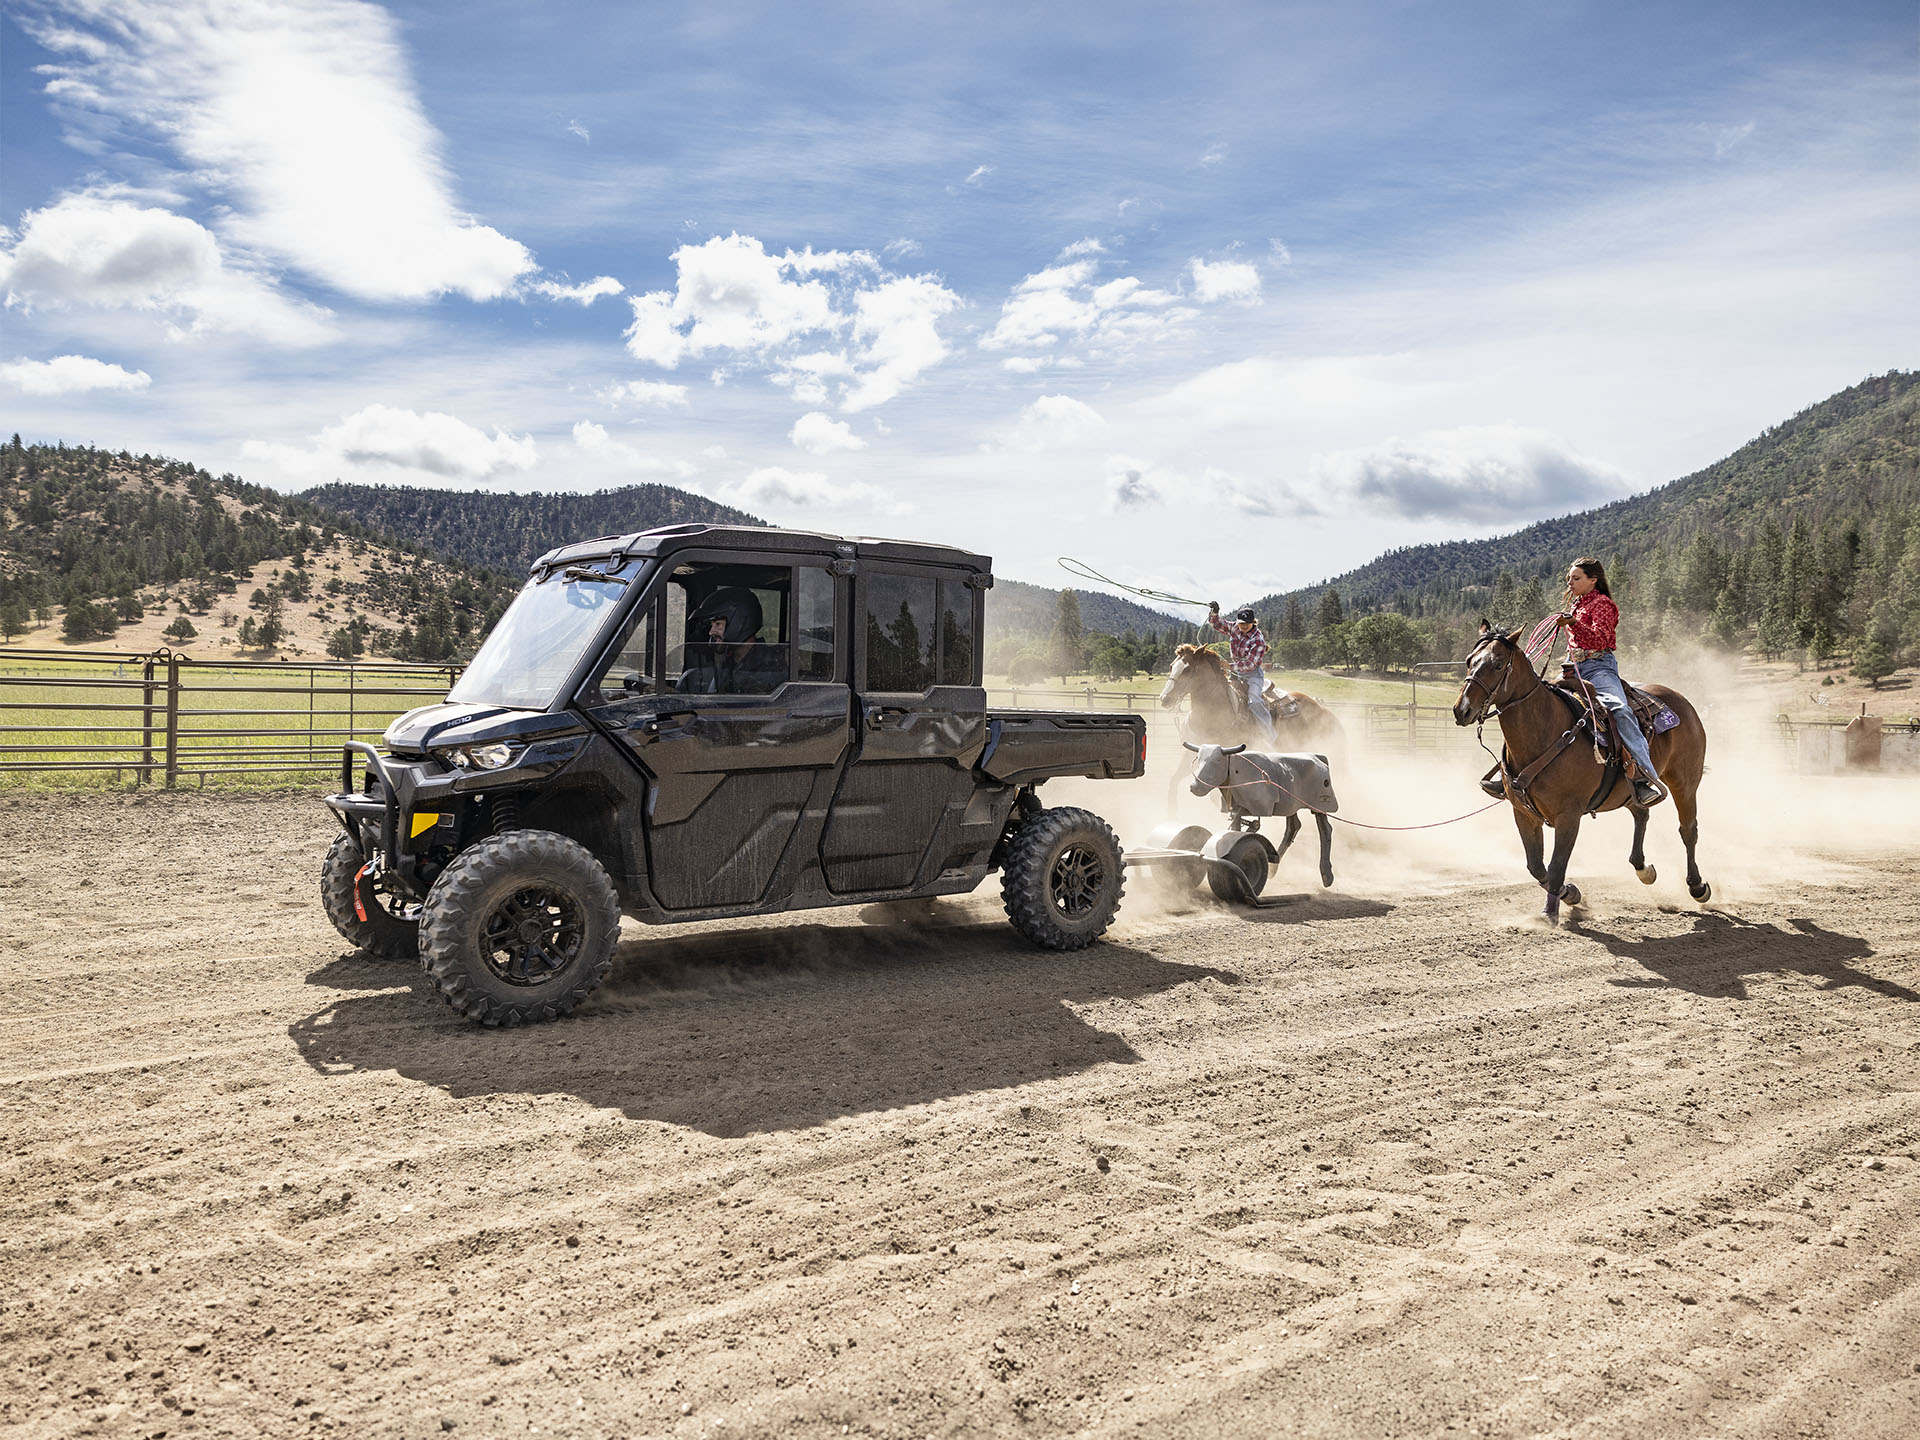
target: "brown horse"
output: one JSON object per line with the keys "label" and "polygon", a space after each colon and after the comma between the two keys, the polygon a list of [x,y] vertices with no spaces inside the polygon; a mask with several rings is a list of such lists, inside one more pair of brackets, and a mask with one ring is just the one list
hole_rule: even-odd
{"label": "brown horse", "polygon": [[[1158,699],[1162,708],[1175,709],[1184,697],[1190,700],[1190,712],[1182,727],[1186,740],[1200,744],[1248,744],[1259,750],[1268,742],[1235,694],[1225,660],[1215,650],[1203,645],[1179,644],[1168,680]],[[1280,692],[1269,681],[1264,695],[1275,726],[1278,752],[1335,754],[1344,741],[1344,730],[1338,718],[1323,704],[1304,692]]]}
{"label": "brown horse", "polygon": [[[1557,924],[1560,901],[1580,905],[1580,891],[1565,878],[1583,814],[1626,807],[1635,819],[1629,860],[1644,884],[1656,881],[1655,868],[1645,863],[1643,844],[1649,810],[1632,803],[1632,784],[1622,775],[1597,803],[1593,798],[1605,773],[1585,739],[1561,745],[1572,726],[1569,709],[1555,690],[1540,679],[1520,645],[1521,629],[1509,635],[1491,634],[1479,643],[1468,659],[1468,673],[1452,711],[1458,726],[1477,725],[1496,717],[1505,741],[1508,795],[1531,875],[1547,890],[1544,917]],[[1680,718],[1679,726],[1649,738],[1650,756],[1673,801],[1687,858],[1687,886],[1692,897],[1703,904],[1712,894],[1696,867],[1697,789],[1704,770],[1707,732],[1698,714],[1684,696],[1665,686],[1637,687],[1661,700]],[[1551,754],[1552,758],[1518,791],[1514,776]],[[1557,831],[1551,861],[1543,864],[1543,824]]]}

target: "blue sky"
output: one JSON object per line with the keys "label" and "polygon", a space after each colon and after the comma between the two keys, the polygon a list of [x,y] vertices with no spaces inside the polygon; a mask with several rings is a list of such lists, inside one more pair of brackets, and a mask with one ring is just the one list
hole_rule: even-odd
{"label": "blue sky", "polygon": [[171,454],[290,489],[329,479],[546,490],[665,480],[804,527],[944,540],[998,555],[1002,573],[1052,584],[1062,551],[1132,579],[1229,600],[1319,580],[1394,545],[1500,530],[1674,479],[1864,375],[1916,364],[1920,33],[1910,4],[1616,4],[649,6],[52,0],[6,6],[0,45],[0,403],[24,436]]}

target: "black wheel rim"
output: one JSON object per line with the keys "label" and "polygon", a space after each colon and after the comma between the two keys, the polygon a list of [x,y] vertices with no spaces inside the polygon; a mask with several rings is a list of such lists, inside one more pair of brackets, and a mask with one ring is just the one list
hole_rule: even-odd
{"label": "black wheel rim", "polygon": [[501,980],[517,986],[538,986],[562,971],[578,957],[585,939],[585,917],[579,904],[567,893],[543,887],[525,887],[510,894],[488,914],[481,931],[481,947],[488,969]]}
{"label": "black wheel rim", "polygon": [[1086,845],[1069,845],[1056,857],[1050,873],[1050,896],[1055,907],[1063,916],[1076,919],[1086,916],[1096,908],[1105,882],[1106,867],[1099,853]]}

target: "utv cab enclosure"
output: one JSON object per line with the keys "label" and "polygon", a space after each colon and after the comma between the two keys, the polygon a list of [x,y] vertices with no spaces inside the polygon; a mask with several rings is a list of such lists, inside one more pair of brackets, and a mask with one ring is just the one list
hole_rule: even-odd
{"label": "utv cab enclosure", "polygon": [[1090,945],[1108,928],[1122,894],[1122,855],[1112,829],[1087,810],[1042,807],[1036,788],[1050,777],[1135,778],[1145,771],[1145,719],[1134,715],[988,709],[980,659],[990,559],[941,546],[757,528],[684,525],[574,544],[547,553],[443,703],[406,713],[385,731],[385,752],[356,741],[344,747],[340,792],[325,799],[343,825],[322,866],[326,914],[347,939],[381,957],[417,955],[439,992],[467,1018],[490,1026],[553,1019],[574,1009],[608,972],[622,914],[656,924],[966,893],[997,867],[1011,924],[1033,944],[1064,951]]}

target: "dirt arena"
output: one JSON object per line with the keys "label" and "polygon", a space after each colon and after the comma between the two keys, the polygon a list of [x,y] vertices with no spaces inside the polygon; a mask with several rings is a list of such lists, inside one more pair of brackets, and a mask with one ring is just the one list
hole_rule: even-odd
{"label": "dirt arena", "polygon": [[[1912,1436],[1920,1395],[1920,782],[1760,780],[1721,768],[1702,794],[1707,910],[1686,900],[1670,814],[1655,812],[1652,889],[1625,867],[1625,819],[1591,821],[1572,867],[1590,902],[1564,930],[1539,928],[1509,822],[1498,813],[1414,836],[1339,829],[1334,889],[1319,890],[1309,855],[1289,855],[1272,889],[1304,898],[1260,913],[1130,898],[1108,943],[1069,957],[1028,950],[1001,919],[992,887],[918,921],[856,911],[652,931],[629,923],[612,979],[571,1021],[512,1033],[468,1029],[402,965],[347,954],[318,907],[314,880],[332,821],[312,798],[0,797],[11,844],[0,862],[0,932],[13,976],[0,1022],[0,1424],[24,1436],[1247,1436]],[[1348,816],[1430,818],[1474,805],[1470,772],[1431,794],[1378,772],[1342,785]],[[1144,782],[1061,793],[1118,817],[1155,808]]]}

